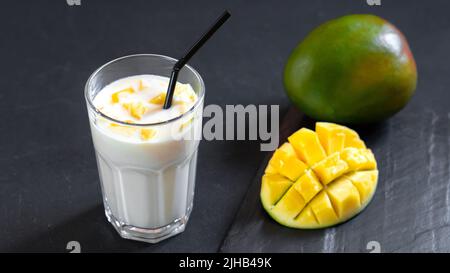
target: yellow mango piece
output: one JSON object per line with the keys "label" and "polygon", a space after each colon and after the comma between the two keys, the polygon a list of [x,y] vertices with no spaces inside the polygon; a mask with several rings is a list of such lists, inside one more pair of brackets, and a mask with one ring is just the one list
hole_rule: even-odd
{"label": "yellow mango piece", "polygon": [[111,98],[113,103],[118,103],[120,100],[120,95],[128,93],[129,94],[134,93],[134,89],[130,87],[131,88],[127,88],[116,92],[112,94]]}
{"label": "yellow mango piece", "polygon": [[[328,155],[331,155],[332,153],[342,151],[343,148],[351,147],[365,149],[366,147],[364,143],[360,138],[357,132],[345,126],[340,125],[332,123],[324,122],[316,122],[316,130],[322,143],[327,151]],[[344,136],[344,140],[334,138],[342,138],[342,133]],[[332,147],[329,152],[327,147]],[[341,141],[344,141],[343,146],[342,145]]]}
{"label": "yellow mango piece", "polygon": [[357,212],[361,205],[359,193],[357,189],[348,178],[342,177],[332,183],[327,189],[328,195],[338,216],[342,219],[346,219],[351,216],[356,212]]}
{"label": "yellow mango piece", "polygon": [[317,227],[319,223],[311,207],[309,206],[306,208],[305,208],[295,220],[295,224],[302,228],[312,228]]}
{"label": "yellow mango piece", "polygon": [[110,123],[109,125],[109,129],[113,132],[120,135],[124,136],[129,137],[133,136],[136,132],[136,128],[128,126],[121,125],[116,123]]}
{"label": "yellow mango piece", "polygon": [[329,140],[327,144],[326,150],[328,155],[332,155],[334,153],[339,152],[343,150],[345,146],[345,134],[339,133],[334,133],[330,139]]}
{"label": "yellow mango piece", "polygon": [[261,198],[266,200],[266,204],[274,205],[286,192],[293,184],[290,180],[278,174],[271,175],[265,174],[262,179]]}
{"label": "yellow mango piece", "polygon": [[344,147],[346,148],[351,147],[361,149],[366,149],[365,143],[360,139],[359,134],[355,131],[347,127],[339,125],[336,125],[340,127],[341,132],[345,134],[345,142]]}
{"label": "yellow mango piece", "polygon": [[323,226],[327,226],[332,225],[338,223],[339,219],[335,212],[330,200],[325,191],[322,191],[311,201],[309,206],[310,206],[320,225]]}
{"label": "yellow mango piece", "polygon": [[375,169],[377,166],[375,158],[373,154],[370,149],[345,148],[341,153],[341,158],[345,161],[346,161],[349,166],[351,170],[366,170]]}
{"label": "yellow mango piece", "polygon": [[336,128],[335,124],[322,122],[318,122],[316,125],[316,131],[319,138],[320,142],[326,151],[327,155],[331,155],[335,153],[335,152],[339,152],[343,150],[345,146],[345,134],[341,132],[342,131]]}
{"label": "yellow mango piece", "polygon": [[274,154],[269,163],[272,167],[278,171],[284,164],[284,160],[286,160],[280,156],[280,152],[279,154],[277,149],[274,153]]}
{"label": "yellow mango piece", "polygon": [[158,95],[149,100],[149,103],[161,105],[163,105],[165,101],[166,97],[166,93],[162,93]]}
{"label": "yellow mango piece", "polygon": [[296,157],[296,153],[293,147],[290,143],[286,142],[285,142],[276,150],[274,154],[274,158],[277,158],[285,160],[285,159],[293,157]]}
{"label": "yellow mango piece", "polygon": [[365,149],[366,147],[364,143],[360,138],[358,133],[355,131],[347,127],[340,125],[334,124],[339,131],[345,135],[345,139],[344,148],[350,147],[357,148]]}
{"label": "yellow mango piece", "polygon": [[264,172],[266,174],[276,174],[278,173],[276,169],[270,164],[268,164]]}
{"label": "yellow mango piece", "polygon": [[307,167],[308,166],[298,159],[295,151],[291,144],[285,142],[280,148],[275,151],[270,163],[269,164],[273,166],[280,174],[285,176],[291,180],[294,181],[303,174]]}
{"label": "yellow mango piece", "polygon": [[148,128],[142,128],[140,131],[140,136],[142,140],[148,140],[153,138],[156,134],[156,130]]}
{"label": "yellow mango piece", "polygon": [[179,132],[181,132],[186,128],[193,122],[193,118],[192,118],[187,121],[181,124],[179,128]]}
{"label": "yellow mango piece", "polygon": [[346,148],[349,147],[357,148],[362,149],[366,149],[366,146],[364,142],[358,137],[347,137],[346,135],[345,146]]}
{"label": "yellow mango piece", "polygon": [[[176,97],[178,97],[182,95],[182,93],[186,92],[187,90],[185,85],[181,84],[177,84],[174,91],[174,95],[172,104],[182,104],[182,101],[177,100]],[[166,92],[163,92],[158,95],[154,97],[149,100],[149,103],[160,105],[163,105],[165,101],[166,97]]]}
{"label": "yellow mango piece", "polygon": [[349,179],[350,179],[353,184],[357,189],[359,193],[361,201],[362,205],[363,204],[369,201],[373,195],[374,192],[376,188],[378,179],[378,170],[374,170],[370,171],[362,171],[354,172],[345,176]]}
{"label": "yellow mango piece", "polygon": [[279,216],[282,220],[288,221],[293,219],[301,212],[304,207],[306,203],[303,199],[301,195],[296,190],[291,187],[286,193],[276,204],[272,210],[273,214]]}
{"label": "yellow mango piece", "polygon": [[294,181],[303,174],[307,167],[303,162],[296,158],[291,158],[287,160],[286,160],[281,168],[279,168],[279,173],[284,176],[285,176],[293,181]]}
{"label": "yellow mango piece", "polygon": [[130,115],[137,119],[141,119],[144,114],[148,111],[148,108],[144,106],[145,105],[141,102],[133,102],[129,103],[123,103],[122,105],[128,112],[129,110]]}
{"label": "yellow mango piece", "polygon": [[139,80],[138,86],[138,90],[141,91],[145,89],[146,87],[143,82],[142,80]]}
{"label": "yellow mango piece", "polygon": [[302,128],[289,137],[288,138],[290,144],[292,145],[302,161],[306,162],[310,166],[311,166],[318,162],[322,160],[327,156],[321,144],[317,135],[314,131],[304,128]]}
{"label": "yellow mango piece", "polygon": [[309,202],[315,195],[321,191],[323,187],[322,186],[315,174],[310,170],[307,171],[297,180],[294,185],[294,189],[298,191],[303,198],[305,202]]}
{"label": "yellow mango piece", "polygon": [[339,153],[336,153],[323,160],[313,166],[312,168],[319,178],[321,182],[325,185],[329,183],[349,170],[349,167],[346,161],[342,160]]}

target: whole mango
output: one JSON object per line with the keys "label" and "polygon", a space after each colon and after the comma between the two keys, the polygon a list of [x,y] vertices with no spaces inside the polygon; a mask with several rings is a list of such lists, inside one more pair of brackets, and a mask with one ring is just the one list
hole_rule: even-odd
{"label": "whole mango", "polygon": [[368,123],[382,120],[394,114],[404,107],[412,96],[416,88],[417,80],[417,70],[415,61],[405,37],[394,25],[379,17],[372,15],[349,15],[326,22],[315,29],[292,51],[285,67],[284,76],[284,83],[287,94],[293,104],[309,116],[316,119],[342,123]]}

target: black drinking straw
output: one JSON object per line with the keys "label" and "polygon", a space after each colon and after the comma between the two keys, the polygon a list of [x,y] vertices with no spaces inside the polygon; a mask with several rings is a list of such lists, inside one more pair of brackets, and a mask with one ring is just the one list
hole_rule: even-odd
{"label": "black drinking straw", "polygon": [[199,40],[189,49],[185,55],[176,62],[173,68],[170,79],[163,109],[167,109],[171,107],[175,86],[177,82],[178,73],[182,68],[190,59],[204,44],[208,40],[225,22],[231,15],[228,11],[224,11],[223,13],[209,29],[209,30],[205,32]]}

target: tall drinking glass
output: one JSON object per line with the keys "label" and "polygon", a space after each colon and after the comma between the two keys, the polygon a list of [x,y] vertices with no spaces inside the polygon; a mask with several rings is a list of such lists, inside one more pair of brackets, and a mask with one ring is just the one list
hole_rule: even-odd
{"label": "tall drinking glass", "polygon": [[[202,127],[202,116],[205,88],[202,78],[193,68],[187,65],[180,71],[178,81],[191,85],[198,98],[192,108],[180,116],[166,121],[149,124],[131,124],[117,120],[104,114],[94,106],[93,100],[105,86],[119,79],[131,76],[147,74],[169,77],[173,66],[177,60],[161,55],[142,54],[123,57],[112,61],[97,69],[89,78],[85,87],[85,94],[92,136],[97,162],[106,217],[123,238],[155,243],[179,233],[184,230],[192,208],[193,202],[196,169],[197,153]],[[153,141],[138,141],[117,136],[107,130],[104,124],[114,125],[132,129],[148,128],[156,131],[162,136]]]}

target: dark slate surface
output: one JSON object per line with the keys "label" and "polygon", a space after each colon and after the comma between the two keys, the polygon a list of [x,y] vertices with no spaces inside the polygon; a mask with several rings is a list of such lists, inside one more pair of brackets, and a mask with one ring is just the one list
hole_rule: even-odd
{"label": "dark slate surface", "polygon": [[[372,249],[369,242],[377,241],[383,252],[450,252],[450,206],[449,115],[437,113],[430,109],[416,109],[412,112],[404,111],[389,121],[370,126],[356,127],[367,144],[373,151],[377,159],[380,172],[378,188],[372,202],[361,214],[347,222],[332,228],[317,230],[295,230],[280,226],[265,213],[259,200],[260,181],[266,164],[270,156],[266,158],[250,188],[233,225],[221,249],[224,252],[367,252]],[[308,127],[314,130],[314,122],[293,109],[285,118],[282,136],[286,138],[300,127]]]}
{"label": "dark slate surface", "polygon": [[[448,225],[450,219],[449,208],[449,104],[450,70],[448,52],[450,45],[449,1],[443,0],[426,1],[396,0],[382,0],[382,7],[369,7],[364,0],[214,1],[119,1],[81,0],[81,7],[69,7],[64,0],[22,1],[3,1],[0,10],[0,76],[0,112],[2,119],[0,130],[0,251],[64,251],[68,241],[78,240],[83,251],[187,252],[244,251],[365,251],[366,241],[379,240],[383,251],[402,251],[449,250]],[[369,130],[362,128],[363,135],[374,150],[380,164],[381,174],[380,185],[374,200],[364,213],[344,225],[324,231],[303,232],[284,228],[274,223],[262,212],[258,201],[259,185],[257,170],[266,154],[260,152],[257,142],[202,142],[200,151],[194,210],[186,232],[154,246],[120,239],[103,215],[100,190],[84,101],[82,94],[85,81],[94,69],[113,58],[134,53],[157,53],[177,57],[224,8],[230,8],[232,19],[198,54],[191,63],[203,76],[207,87],[206,104],[278,104],[284,114],[289,106],[282,84],[282,69],[290,50],[316,25],[328,19],[351,13],[374,13],[389,19],[403,31],[409,40],[418,64],[420,78],[417,93],[409,105],[395,117]]]}

